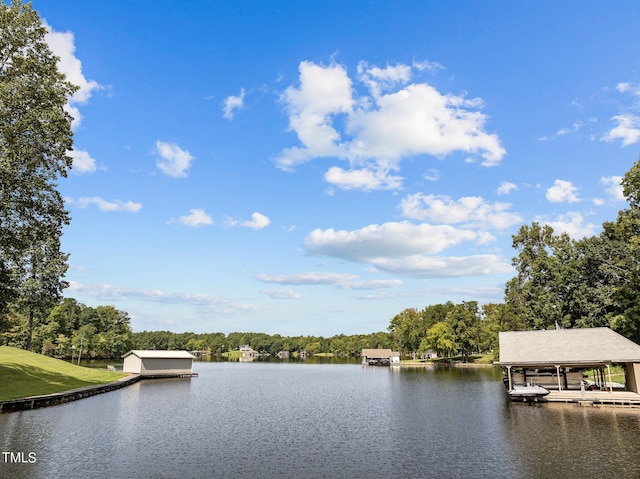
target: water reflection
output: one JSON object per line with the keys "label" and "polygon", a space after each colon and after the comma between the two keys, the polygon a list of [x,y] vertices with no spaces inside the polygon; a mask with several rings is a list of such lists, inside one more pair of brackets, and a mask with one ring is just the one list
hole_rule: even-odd
{"label": "water reflection", "polygon": [[222,362],[195,362],[199,378],[145,381],[115,392],[51,408],[0,415],[0,446],[3,451],[36,451],[37,464],[0,464],[0,478],[68,477],[139,477],[143,478],[240,477],[268,478],[275,477],[345,478],[427,477],[450,478],[640,477],[640,459],[636,451],[640,433],[640,413],[618,409],[585,409],[574,406],[512,404],[507,400],[499,371],[433,368],[380,368],[349,364],[322,364],[291,362],[259,361],[249,364]]}
{"label": "water reflection", "polygon": [[640,477],[640,465],[638,459],[637,441],[640,436],[640,412],[614,408],[584,408],[572,405],[560,404],[550,404],[542,406],[528,406],[521,404],[514,404],[506,410],[508,439],[512,450],[527,477],[559,477],[563,474],[567,477]]}

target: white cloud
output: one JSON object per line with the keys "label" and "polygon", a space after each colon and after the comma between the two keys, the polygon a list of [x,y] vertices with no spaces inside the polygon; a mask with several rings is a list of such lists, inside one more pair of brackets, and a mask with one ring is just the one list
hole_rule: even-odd
{"label": "white cloud", "polygon": [[342,284],[338,286],[342,289],[355,290],[377,290],[394,288],[394,287],[402,285],[402,281],[395,279],[388,280],[380,280],[358,281],[353,281]]}
{"label": "white cloud", "polygon": [[546,190],[546,196],[547,200],[553,203],[557,203],[564,202],[573,203],[581,201],[577,192],[577,188],[570,181],[562,180],[555,180],[554,185]]}
{"label": "white cloud", "polygon": [[274,299],[300,299],[301,295],[297,292],[290,288],[285,289],[267,290],[260,291],[264,294]]}
{"label": "white cloud", "polygon": [[360,62],[357,68],[358,78],[368,89],[371,94],[377,99],[383,91],[388,91],[400,85],[404,85],[410,80],[412,72],[410,66],[399,64],[395,66],[389,66],[382,68],[375,66],[370,66],[365,62]]}
{"label": "white cloud", "polygon": [[327,182],[344,190],[359,189],[365,191],[384,189],[399,189],[402,183],[402,177],[390,175],[389,171],[383,170],[358,169],[346,171],[339,167],[333,166],[326,172],[324,177]]}
{"label": "white cloud", "polygon": [[437,257],[421,255],[414,255],[401,258],[379,258],[374,264],[379,270],[391,273],[408,276],[430,278],[460,277],[478,275],[486,275],[510,272],[511,266],[496,255],[475,255],[463,257]]}
{"label": "white cloud", "polygon": [[379,225],[371,225],[357,230],[349,231],[329,229],[324,230],[318,229],[311,232],[305,239],[305,246],[311,254],[331,256],[358,262],[368,262],[375,258],[386,257],[398,257],[419,254],[433,254],[464,241],[469,241],[477,239],[477,234],[471,231],[459,229],[446,225],[432,225],[426,224],[414,225],[408,222],[392,222]]}
{"label": "white cloud", "polygon": [[[566,127],[562,128],[552,135],[550,136],[543,136],[538,139],[541,141],[549,141],[554,140],[559,137],[567,135],[578,132],[584,127],[585,123],[583,120],[575,120],[570,127]],[[593,117],[587,121],[592,122],[592,123],[596,121]]]}
{"label": "white cloud", "polygon": [[191,163],[194,159],[187,150],[184,150],[174,143],[169,143],[161,141],[156,141],[156,151],[160,158],[156,163],[157,167],[166,175],[177,178],[182,178],[187,176],[187,172],[190,167]]}
{"label": "white cloud", "polygon": [[475,110],[481,103],[477,100],[467,100],[463,96],[443,95],[429,84],[412,84],[401,90],[381,96],[375,103],[375,108],[355,110],[349,119],[348,130],[354,137],[348,147],[352,156],[373,158],[381,164],[397,164],[402,158],[425,154],[440,157],[459,151],[480,155],[484,158],[483,165],[490,166],[498,164],[506,152],[495,135],[484,132],[485,115]]}
{"label": "white cloud", "polygon": [[434,74],[441,70],[445,68],[444,66],[437,62],[423,61],[417,61],[413,60],[412,66],[419,71],[428,71]]}
{"label": "white cloud", "polygon": [[270,223],[270,219],[266,216],[258,212],[254,212],[251,217],[251,220],[245,221],[240,223],[240,227],[241,226],[257,230],[263,229],[267,227]]}
{"label": "white cloud", "polygon": [[258,212],[254,212],[252,215],[251,220],[241,221],[237,219],[231,217],[227,217],[225,221],[225,225],[229,227],[234,227],[239,226],[253,229],[258,230],[263,229],[270,224],[270,219],[266,216]]}
{"label": "white cloud", "polygon": [[605,188],[606,193],[615,201],[625,201],[625,197],[623,192],[623,188],[621,182],[623,178],[620,176],[612,176],[610,177],[602,177],[600,180],[600,184],[602,184]]}
{"label": "white cloud", "polygon": [[640,139],[640,116],[629,113],[614,116],[611,118],[619,124],[607,132],[602,138],[603,141],[611,142],[617,140],[622,140],[622,146],[628,146],[637,143]]}
{"label": "white cloud", "polygon": [[349,274],[318,272],[303,273],[283,275],[259,274],[255,276],[258,281],[265,283],[269,283],[289,285],[340,285],[357,279],[357,275]]}
{"label": "white cloud", "polygon": [[94,172],[97,170],[96,161],[94,158],[92,158],[88,152],[80,150],[69,150],[68,155],[73,159],[73,164],[71,172],[79,175],[81,174]]}
{"label": "white cloud", "polygon": [[623,93],[629,90],[631,86],[628,82],[621,82],[616,85],[616,90],[621,93]]}
{"label": "white cloud", "polygon": [[640,96],[640,84],[633,85],[633,84],[626,82],[621,82],[616,85],[616,90],[621,93],[630,93],[637,96]]}
{"label": "white cloud", "polygon": [[482,229],[504,229],[524,221],[520,215],[508,211],[512,206],[508,203],[489,203],[481,197],[463,197],[457,200],[452,200],[449,196],[427,195],[418,192],[403,199],[400,206],[404,217],[419,220],[429,220],[433,222],[445,224],[461,224],[467,227],[474,227]]}
{"label": "white cloud", "polygon": [[424,179],[429,180],[427,181],[435,182],[439,180],[440,178],[440,173],[437,169],[431,168],[430,168],[428,173],[424,175]]}
{"label": "white cloud", "polygon": [[70,200],[71,203],[77,203],[80,208],[86,208],[92,205],[96,205],[100,211],[107,212],[123,211],[126,212],[137,212],[142,208],[142,204],[131,201],[126,201],[117,200],[107,201],[99,197],[82,197],[77,200],[77,202]]}
{"label": "white cloud", "polygon": [[393,288],[402,284],[402,281],[397,279],[379,280],[359,280],[357,276],[352,274],[331,273],[321,272],[304,273],[284,275],[278,275],[260,274],[256,276],[256,279],[264,283],[270,283],[301,286],[304,285],[327,285],[346,290],[377,290]]}
{"label": "white cloud", "polygon": [[305,239],[305,246],[310,254],[328,256],[350,261],[370,264],[380,271],[416,277],[455,277],[468,275],[502,273],[510,270],[510,266],[495,255],[476,255],[464,257],[439,257],[434,255],[465,241],[475,241],[479,243],[485,242],[488,235],[446,225],[435,226],[427,224],[414,225],[407,222],[371,225],[355,231],[314,230]]}
{"label": "white cloud", "polygon": [[55,31],[45,22],[43,22],[48,31],[44,38],[54,54],[59,57],[58,66],[59,70],[65,74],[67,80],[79,88],[70,99],[66,108],[73,118],[72,128],[76,128],[80,123],[82,118],[77,106],[84,104],[91,98],[93,92],[102,88],[100,84],[93,80],[87,80],[82,71],[82,63],[75,55],[75,42],[73,32],[61,32]]}
{"label": "white cloud", "polygon": [[556,133],[557,136],[562,136],[579,131],[583,126],[583,124],[581,121],[577,121],[573,123],[571,127],[566,127],[559,130]]}
{"label": "white cloud", "polygon": [[225,99],[223,109],[223,117],[227,119],[232,120],[234,116],[235,110],[242,109],[244,106],[245,89],[241,88],[239,96],[230,96]]}
{"label": "white cloud", "polygon": [[567,233],[571,237],[575,239],[580,239],[584,237],[590,237],[594,235],[598,227],[597,225],[590,223],[585,224],[583,216],[580,212],[570,212],[559,216],[554,220],[550,220],[543,218],[539,218],[536,220],[553,228],[555,234]]}
{"label": "white cloud", "polygon": [[[481,99],[467,99],[465,95],[443,94],[427,83],[407,84],[411,77],[411,67],[400,64],[381,68],[361,62],[358,67],[357,80],[367,88],[370,96],[356,97],[353,82],[343,65],[332,64],[326,67],[312,62],[300,62],[299,86],[289,86],[281,97],[289,118],[289,129],[297,134],[300,145],[285,149],[276,159],[279,168],[290,171],[297,165],[317,158],[330,157],[349,161],[350,171],[332,166],[325,178],[346,189],[360,188],[364,189],[401,188],[401,177],[388,177],[389,171],[397,171],[402,158],[423,155],[444,157],[457,151],[482,156],[484,166],[497,165],[506,153],[497,135],[485,132],[486,115],[478,110],[484,105]],[[371,170],[366,176],[363,170]]]}
{"label": "white cloud", "polygon": [[249,303],[242,303],[211,295],[191,293],[174,293],[157,290],[130,288],[107,284],[92,285],[82,284],[74,281],[70,281],[69,291],[74,292],[81,292],[89,295],[101,301],[109,302],[131,300],[139,300],[158,303],[173,304],[185,304],[195,306],[202,306],[221,314],[237,314],[257,310],[257,306]]}
{"label": "white cloud", "polygon": [[327,67],[320,66],[310,62],[302,61],[299,66],[300,80],[300,88],[288,87],[281,97],[289,117],[289,129],[295,132],[303,146],[285,149],[277,160],[278,166],[284,170],[291,170],[297,165],[318,157],[336,156],[341,157],[347,153],[337,143],[340,139],[338,132],[333,128],[331,115],[351,112],[354,101],[352,97],[352,83],[342,66],[334,65]]}
{"label": "white cloud", "polygon": [[507,195],[511,193],[513,191],[517,191],[519,187],[515,184],[510,182],[503,181],[497,190],[497,194],[500,195]]}
{"label": "white cloud", "polygon": [[213,224],[213,220],[210,215],[206,213],[203,209],[190,209],[190,214],[179,218],[179,222],[184,225],[192,227],[196,227],[204,225],[208,225]]}

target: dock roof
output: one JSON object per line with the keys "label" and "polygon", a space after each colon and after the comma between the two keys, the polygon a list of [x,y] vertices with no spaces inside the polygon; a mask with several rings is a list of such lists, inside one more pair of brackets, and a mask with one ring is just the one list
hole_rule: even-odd
{"label": "dock roof", "polygon": [[134,355],[142,359],[151,358],[183,359],[192,359],[195,357],[187,351],[179,350],[132,350],[128,352],[122,357]]}
{"label": "dock roof", "polygon": [[400,353],[389,349],[363,349],[361,355],[368,358],[389,358],[393,356],[399,356]]}
{"label": "dock roof", "polygon": [[507,366],[539,366],[562,365],[597,365],[609,363],[640,363],[640,346],[608,328],[597,328],[567,329],[499,332],[500,356],[499,364]]}

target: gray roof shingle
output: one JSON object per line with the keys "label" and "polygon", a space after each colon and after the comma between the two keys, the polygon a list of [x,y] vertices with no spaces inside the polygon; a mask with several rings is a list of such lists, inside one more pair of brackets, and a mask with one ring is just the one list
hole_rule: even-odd
{"label": "gray roof shingle", "polygon": [[500,356],[500,364],[508,366],[519,365],[554,365],[618,363],[640,362],[640,346],[608,328],[598,328],[570,329],[499,332]]}

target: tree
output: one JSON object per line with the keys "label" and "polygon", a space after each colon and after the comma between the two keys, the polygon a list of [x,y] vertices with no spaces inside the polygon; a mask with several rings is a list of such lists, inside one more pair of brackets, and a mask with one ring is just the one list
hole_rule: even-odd
{"label": "tree", "polygon": [[465,362],[467,362],[469,355],[473,352],[478,350],[481,340],[481,328],[477,303],[474,300],[469,302],[464,302],[447,313],[446,322],[450,327],[455,341],[463,357]]}
{"label": "tree", "polygon": [[559,238],[553,235],[553,229],[547,225],[542,226],[534,222],[529,226],[524,224],[513,238],[513,247],[519,251],[518,257],[513,258],[512,263],[516,269],[518,275],[506,284],[505,301],[525,323],[529,329],[545,329],[561,319],[562,309],[561,299],[557,294],[556,288],[561,265],[558,258],[554,256],[554,248]]}
{"label": "tree", "polygon": [[630,207],[619,211],[616,221],[603,223],[603,230],[599,236],[573,241],[566,234],[555,236],[551,228],[534,223],[530,226],[522,226],[513,239],[513,246],[520,252],[513,262],[518,275],[508,282],[505,292],[505,300],[509,315],[514,314],[518,320],[516,329],[536,329],[553,327],[555,322],[565,327],[589,327],[608,326],[632,340],[640,344],[640,160],[637,160],[620,182]]}
{"label": "tree", "polygon": [[67,269],[67,255],[60,252],[59,238],[52,237],[31,246],[25,258],[25,264],[23,268],[24,277],[20,294],[17,303],[24,308],[28,316],[27,340],[26,349],[31,351],[34,320],[35,315],[43,319],[61,298],[61,292],[69,283],[61,280]]}
{"label": "tree", "polygon": [[613,273],[616,280],[613,289],[613,295],[615,302],[611,316],[611,327],[633,341],[640,343],[640,158],[634,164],[622,179],[623,194],[629,203],[629,208],[620,211],[615,222],[605,224],[603,234],[611,244],[615,245],[615,257],[609,259],[606,267],[609,272]]}
{"label": "tree", "polygon": [[448,357],[455,353],[458,349],[459,345],[456,340],[454,331],[448,322],[443,321],[437,323],[430,328],[427,332],[426,338],[422,341],[421,346],[423,350],[431,349],[435,350],[440,355]]}
{"label": "tree", "polygon": [[420,313],[421,318],[424,323],[424,327],[425,335],[427,330],[437,323],[446,320],[448,313],[456,309],[457,306],[450,301],[446,303],[426,306]]}
{"label": "tree", "polygon": [[397,347],[402,351],[415,353],[419,349],[420,345],[421,339],[426,333],[422,319],[419,312],[414,308],[407,308],[392,319],[388,329]]}
{"label": "tree", "polygon": [[[67,259],[58,252],[63,226],[69,223],[69,217],[57,187],[58,178],[66,176],[72,161],[68,153],[72,148],[71,117],[64,108],[68,99],[76,89],[57,68],[57,59],[50,50],[45,40],[46,29],[30,3],[23,4],[21,0],[12,0],[10,6],[0,1],[0,314],[6,314],[11,303],[37,290],[36,296],[27,302],[32,306],[40,307],[45,294],[52,294],[55,299],[65,284],[55,280],[55,275],[64,273],[65,268],[60,265]],[[50,261],[55,257],[56,266],[43,265],[40,261]],[[34,287],[34,282],[41,283]]]}

